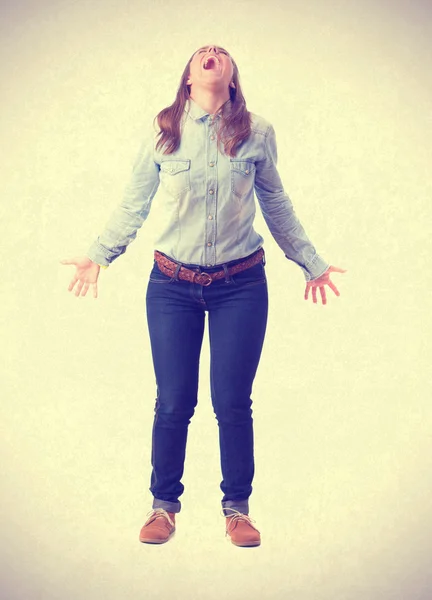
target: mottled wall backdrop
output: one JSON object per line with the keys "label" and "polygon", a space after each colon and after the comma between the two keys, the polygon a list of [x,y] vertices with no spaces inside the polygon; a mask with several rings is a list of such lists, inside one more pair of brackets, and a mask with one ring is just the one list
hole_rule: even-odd
{"label": "mottled wall backdrop", "polygon": [[[430,382],[431,268],[430,224],[432,135],[432,5],[428,0],[249,1],[19,0],[0,4],[1,100],[1,336],[2,460],[0,597],[9,600],[249,599],[338,600],[430,600],[432,595],[431,432]],[[265,239],[271,308],[266,343],[254,390],[256,471],[250,512],[262,534],[261,548],[243,550],[225,542],[220,503],[217,427],[209,398],[208,339],[203,348],[199,404],[190,428],[182,510],[175,539],[160,548],[139,544],[138,533],[152,502],[149,491],[151,435],[155,389],[145,317],[145,289],[152,262],[153,234],[163,214],[157,203],[129,251],[99,277],[99,298],[75,298],[66,291],[73,272],[58,261],[84,253],[120,200],[146,126],[159,110],[172,102],[185,64],[196,47],[215,42],[229,49],[238,64],[248,108],[268,119],[276,127],[280,175],[306,229],[321,255],[348,272],[336,278],[341,295],[322,308],[303,301],[304,278],[298,267],[286,260],[258,214],[255,226]]]}

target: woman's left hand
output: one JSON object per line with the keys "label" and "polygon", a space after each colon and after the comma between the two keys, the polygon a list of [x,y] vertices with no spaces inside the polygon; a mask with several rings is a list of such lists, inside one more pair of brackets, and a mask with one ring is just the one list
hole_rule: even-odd
{"label": "woman's left hand", "polygon": [[309,296],[309,291],[312,290],[312,298],[314,303],[317,303],[317,288],[319,288],[320,293],[323,305],[327,303],[326,294],[325,286],[328,285],[332,289],[336,296],[341,296],[338,290],[331,280],[329,275],[333,272],[344,273],[347,271],[336,266],[330,266],[325,272],[325,273],[316,279],[307,282],[305,292],[304,299],[307,300]]}

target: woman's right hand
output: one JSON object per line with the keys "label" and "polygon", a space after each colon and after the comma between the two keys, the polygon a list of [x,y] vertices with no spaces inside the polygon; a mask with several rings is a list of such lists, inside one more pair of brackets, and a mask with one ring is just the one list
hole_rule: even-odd
{"label": "woman's right hand", "polygon": [[91,284],[93,292],[93,297],[97,299],[97,281],[100,270],[100,266],[87,257],[77,257],[69,259],[60,260],[61,264],[70,265],[75,265],[76,269],[75,273],[68,287],[68,291],[72,291],[76,285],[75,294],[76,297],[82,296],[83,298],[86,294]]}

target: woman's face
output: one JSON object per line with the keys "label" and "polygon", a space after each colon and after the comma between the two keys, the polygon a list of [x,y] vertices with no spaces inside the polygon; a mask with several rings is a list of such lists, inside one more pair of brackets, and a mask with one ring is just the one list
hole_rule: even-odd
{"label": "woman's face", "polygon": [[187,80],[187,85],[191,85],[193,90],[194,87],[201,87],[217,89],[227,89],[232,79],[234,70],[232,61],[229,55],[223,48],[216,46],[205,46],[197,51],[193,56],[189,66],[189,76]]}

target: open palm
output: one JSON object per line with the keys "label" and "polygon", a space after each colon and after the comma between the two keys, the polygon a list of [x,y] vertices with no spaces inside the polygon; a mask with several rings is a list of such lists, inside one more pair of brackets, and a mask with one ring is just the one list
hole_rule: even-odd
{"label": "open palm", "polygon": [[60,260],[61,264],[70,265],[76,265],[76,270],[68,287],[69,292],[73,290],[76,285],[75,292],[76,297],[82,296],[83,297],[87,294],[88,288],[92,285],[93,297],[97,299],[97,281],[100,270],[100,266],[92,261],[87,257],[77,257],[69,259]]}
{"label": "open palm", "polygon": [[325,272],[325,273],[318,278],[307,282],[304,297],[306,301],[309,296],[309,292],[312,291],[312,298],[314,303],[317,303],[317,289],[319,289],[320,294],[323,306],[327,303],[326,291],[325,286],[328,285],[330,289],[334,292],[336,296],[341,296],[337,288],[331,280],[329,275],[334,272],[343,273],[347,270],[334,266],[330,266]]}

